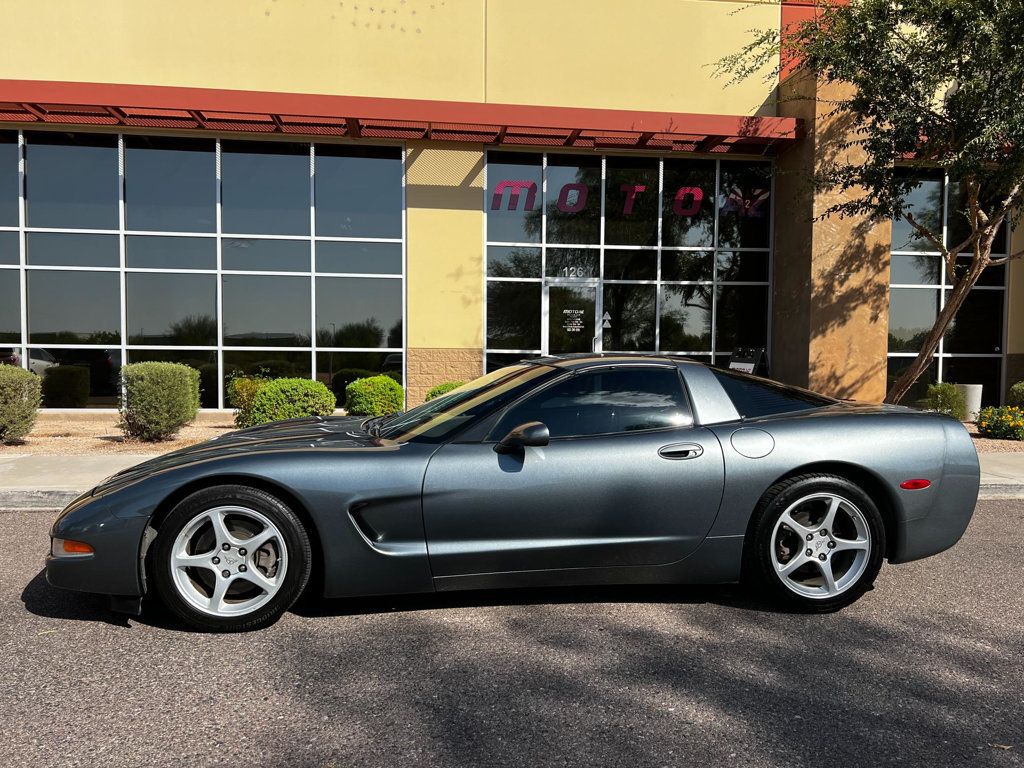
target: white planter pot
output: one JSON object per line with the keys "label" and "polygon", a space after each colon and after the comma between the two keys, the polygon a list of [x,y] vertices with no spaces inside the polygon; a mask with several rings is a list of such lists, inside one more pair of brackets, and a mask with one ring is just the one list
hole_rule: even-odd
{"label": "white planter pot", "polygon": [[981,402],[983,385],[978,384],[955,384],[957,390],[961,392],[964,396],[966,404],[966,419],[969,421],[976,421],[979,412],[981,408]]}

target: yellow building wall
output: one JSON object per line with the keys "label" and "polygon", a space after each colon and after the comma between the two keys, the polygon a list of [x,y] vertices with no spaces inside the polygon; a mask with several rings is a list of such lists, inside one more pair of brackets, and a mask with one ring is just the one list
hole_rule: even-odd
{"label": "yellow building wall", "polygon": [[756,77],[727,89],[707,65],[740,47],[749,28],[779,29],[779,3],[718,0],[413,0],[50,0],[43,2],[6,2],[2,9],[3,26],[18,33],[6,35],[0,50],[0,78],[161,85],[230,89],[735,114],[774,114],[771,87]]}

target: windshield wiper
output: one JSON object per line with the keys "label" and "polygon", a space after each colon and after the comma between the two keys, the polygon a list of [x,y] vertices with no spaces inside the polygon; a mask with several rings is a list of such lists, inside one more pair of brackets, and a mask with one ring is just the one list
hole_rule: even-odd
{"label": "windshield wiper", "polygon": [[367,433],[374,437],[378,437],[380,433],[380,427],[386,416],[376,416],[378,417],[373,417],[363,422],[361,426]]}

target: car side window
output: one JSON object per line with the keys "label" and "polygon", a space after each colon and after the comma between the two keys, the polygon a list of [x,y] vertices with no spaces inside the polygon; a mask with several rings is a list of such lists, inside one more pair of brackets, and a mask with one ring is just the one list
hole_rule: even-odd
{"label": "car side window", "polygon": [[787,413],[817,408],[833,404],[836,400],[808,391],[748,375],[712,367],[712,371],[742,417],[750,418]]}
{"label": "car side window", "polygon": [[544,389],[512,407],[498,422],[491,434],[492,439],[500,439],[512,429],[526,422],[540,421],[548,427],[552,439],[640,431],[684,426],[693,422],[677,369],[664,367],[636,367],[632,368],[605,368],[579,372]]}

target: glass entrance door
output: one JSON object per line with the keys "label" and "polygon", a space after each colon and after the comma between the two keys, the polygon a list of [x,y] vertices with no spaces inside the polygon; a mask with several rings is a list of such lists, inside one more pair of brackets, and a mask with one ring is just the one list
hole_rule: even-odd
{"label": "glass entrance door", "polygon": [[544,298],[546,308],[547,328],[545,338],[545,354],[555,354],[600,351],[600,335],[597,331],[598,303],[598,287],[596,283],[581,282],[545,281]]}

